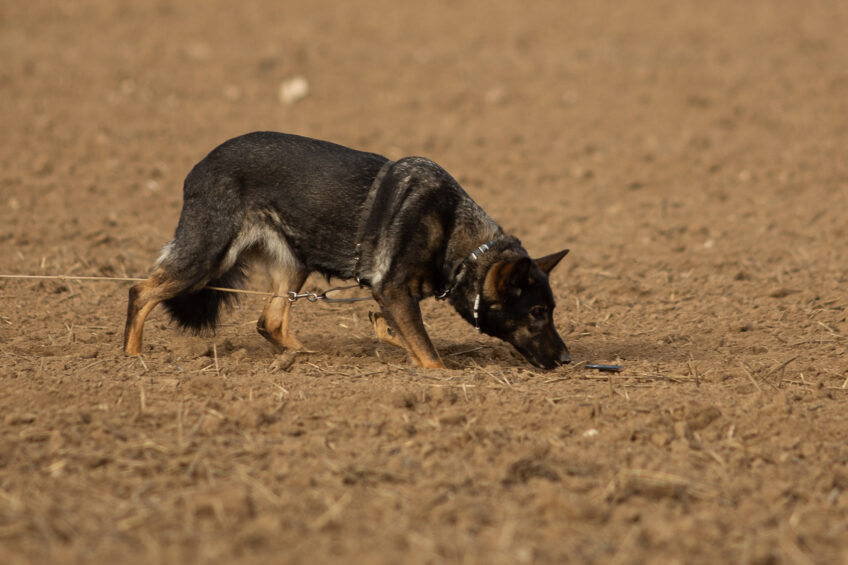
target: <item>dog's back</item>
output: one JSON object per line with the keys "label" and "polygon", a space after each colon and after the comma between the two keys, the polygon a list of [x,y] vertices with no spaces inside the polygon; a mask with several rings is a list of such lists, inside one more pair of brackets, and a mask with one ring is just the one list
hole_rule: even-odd
{"label": "dog's back", "polygon": [[197,243],[214,254],[222,252],[243,231],[265,222],[277,228],[306,263],[307,268],[333,275],[340,275],[338,249],[353,249],[358,212],[374,178],[387,159],[379,155],[355,150],[332,143],[294,135],[270,132],[256,132],[232,139],[217,147],[188,174],[184,188],[184,206],[174,240],[187,243],[201,234],[208,239]]}

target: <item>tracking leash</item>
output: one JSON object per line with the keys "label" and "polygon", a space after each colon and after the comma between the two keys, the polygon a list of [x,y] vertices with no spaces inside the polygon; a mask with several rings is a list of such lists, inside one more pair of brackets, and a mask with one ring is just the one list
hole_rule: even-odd
{"label": "tracking leash", "polygon": [[301,299],[305,299],[310,302],[323,301],[327,303],[349,303],[361,301],[374,300],[369,296],[342,298],[331,298],[326,294],[360,287],[359,283],[354,284],[329,288],[320,293],[312,292],[308,291],[304,293],[297,293],[293,291],[288,291],[288,300],[293,303]]}
{"label": "tracking leash", "polygon": [[[333,287],[319,293],[310,291],[302,293],[290,291],[285,295],[288,300],[293,303],[301,299],[305,299],[310,302],[323,301],[329,303],[349,303],[373,299],[369,296],[342,298],[335,298],[328,296],[328,294],[351,289],[360,285],[356,284],[350,285]],[[125,277],[87,276],[55,275],[16,275],[0,274],[0,279],[58,280],[104,281],[119,282],[141,282],[147,280],[143,278]],[[206,289],[223,292],[275,297],[282,296],[269,292],[211,286],[207,286]]]}

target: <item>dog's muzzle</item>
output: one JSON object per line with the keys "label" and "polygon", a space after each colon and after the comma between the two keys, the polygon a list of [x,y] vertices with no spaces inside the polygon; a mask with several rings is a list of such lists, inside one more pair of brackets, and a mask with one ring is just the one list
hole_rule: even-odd
{"label": "dog's muzzle", "polygon": [[539,368],[549,370],[554,369],[559,366],[570,363],[572,359],[569,351],[563,346],[559,353],[555,354],[550,357],[546,357],[539,355],[534,352],[522,347],[515,346],[519,353],[529,362],[533,365]]}

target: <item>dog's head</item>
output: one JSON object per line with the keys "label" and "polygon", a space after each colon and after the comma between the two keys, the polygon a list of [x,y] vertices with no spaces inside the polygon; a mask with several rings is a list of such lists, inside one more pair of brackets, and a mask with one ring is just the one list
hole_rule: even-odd
{"label": "dog's head", "polygon": [[548,277],[551,271],[569,251],[565,250],[535,260],[525,257],[515,260],[495,262],[489,269],[485,278],[481,295],[482,307],[480,314],[481,318],[479,326],[484,332],[511,343],[526,360],[540,368],[551,369],[571,361],[569,351],[557,332],[553,319],[555,304]]}

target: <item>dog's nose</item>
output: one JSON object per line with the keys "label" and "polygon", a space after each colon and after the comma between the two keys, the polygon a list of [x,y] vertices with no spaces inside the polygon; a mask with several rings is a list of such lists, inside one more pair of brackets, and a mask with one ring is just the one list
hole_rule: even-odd
{"label": "dog's nose", "polygon": [[571,362],[571,356],[568,350],[563,350],[560,354],[559,360],[560,364],[567,364]]}

